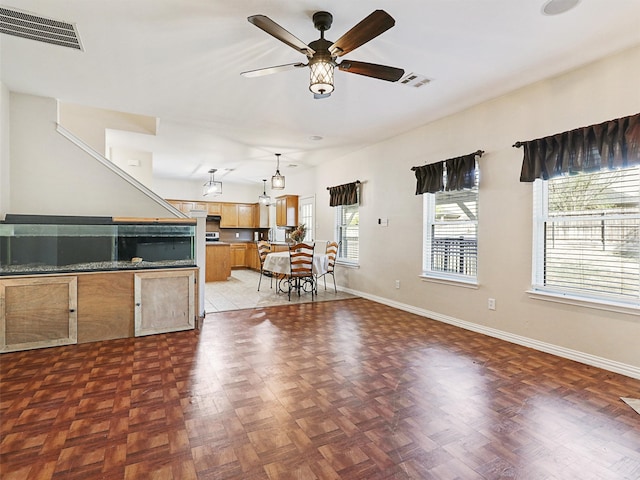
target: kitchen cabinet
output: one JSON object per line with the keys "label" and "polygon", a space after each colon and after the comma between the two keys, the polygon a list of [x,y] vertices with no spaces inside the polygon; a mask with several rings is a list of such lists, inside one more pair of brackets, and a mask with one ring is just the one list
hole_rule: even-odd
{"label": "kitchen cabinet", "polygon": [[207,211],[209,215],[222,215],[222,204],[218,202],[207,202]]}
{"label": "kitchen cabinet", "polygon": [[238,212],[238,227],[243,228],[254,228],[255,225],[254,220],[254,210],[252,204],[237,204]]}
{"label": "kitchen cabinet", "polygon": [[295,227],[298,223],[298,195],[284,195],[282,196],[276,197],[276,226],[288,226]]}
{"label": "kitchen cabinet", "polygon": [[253,204],[223,203],[221,210],[221,215],[220,228],[254,228],[254,221]]}
{"label": "kitchen cabinet", "polygon": [[272,243],[271,246],[271,251],[274,252],[281,252],[285,251],[288,252],[289,250],[289,245],[284,243],[278,243],[280,244]]}
{"label": "kitchen cabinet", "polygon": [[229,228],[238,227],[238,213],[237,204],[229,203],[223,203],[221,207],[221,213],[220,228]]}
{"label": "kitchen cabinet", "polygon": [[218,242],[214,242],[214,244],[208,244],[206,247],[206,265],[205,280],[206,282],[217,281],[226,281],[231,275],[231,261],[230,244],[221,244]]}
{"label": "kitchen cabinet", "polygon": [[77,343],[77,276],[63,276],[58,277],[23,278],[0,280],[0,352],[7,352]]}
{"label": "kitchen cabinet", "polygon": [[191,210],[203,210],[208,211],[207,202],[195,202],[191,201],[171,200],[167,200],[168,204],[169,203],[182,212],[182,213],[189,214]]}
{"label": "kitchen cabinet", "polygon": [[257,247],[257,243],[248,243],[246,253],[246,266],[251,269],[260,271],[260,263],[258,255]]}
{"label": "kitchen cabinet", "polygon": [[230,250],[231,268],[246,267],[246,259],[247,243],[234,243],[230,245]]}

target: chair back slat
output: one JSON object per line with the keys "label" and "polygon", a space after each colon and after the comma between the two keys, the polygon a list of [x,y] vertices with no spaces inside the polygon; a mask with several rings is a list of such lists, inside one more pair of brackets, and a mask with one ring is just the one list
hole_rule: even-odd
{"label": "chair back slat", "polygon": [[326,252],[328,259],[328,272],[333,272],[339,248],[339,242],[328,242],[326,248]]}
{"label": "chair back slat", "polygon": [[312,276],[314,245],[305,243],[297,243],[289,246],[291,276],[296,277],[308,277]]}
{"label": "chair back slat", "polygon": [[257,241],[257,246],[259,258],[261,265],[263,264],[265,260],[267,255],[271,252],[271,245],[269,242],[265,241]]}

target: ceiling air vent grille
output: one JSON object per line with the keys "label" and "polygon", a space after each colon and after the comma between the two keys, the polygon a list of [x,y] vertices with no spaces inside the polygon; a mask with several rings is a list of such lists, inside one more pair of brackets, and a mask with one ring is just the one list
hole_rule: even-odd
{"label": "ceiling air vent grille", "polygon": [[402,78],[399,82],[400,84],[411,87],[419,88],[429,83],[431,80],[426,77],[426,76],[414,73],[409,73]]}
{"label": "ceiling air vent grille", "polygon": [[69,23],[37,16],[23,12],[0,7],[0,33],[12,35],[24,38],[66,47],[82,51],[83,50],[75,25]]}

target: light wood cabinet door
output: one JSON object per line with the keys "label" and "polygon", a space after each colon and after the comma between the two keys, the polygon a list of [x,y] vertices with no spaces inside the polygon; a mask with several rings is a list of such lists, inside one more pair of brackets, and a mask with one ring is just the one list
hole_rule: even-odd
{"label": "light wood cabinet door", "polygon": [[241,228],[254,228],[254,210],[252,204],[237,204],[238,214],[238,221],[237,226]]}
{"label": "light wood cabinet door", "polygon": [[294,195],[284,195],[276,198],[276,226],[297,226],[298,222],[298,196]]}
{"label": "light wood cabinet door", "polygon": [[246,256],[246,263],[247,267],[256,270],[260,271],[260,263],[258,255],[257,246],[255,243],[250,243],[247,245]]}
{"label": "light wood cabinet door", "polygon": [[221,217],[220,226],[223,228],[232,228],[238,226],[238,211],[237,204],[227,203],[222,204],[221,213]]}
{"label": "light wood cabinet door", "polygon": [[195,271],[169,272],[145,272],[137,273],[134,278],[134,296],[135,306],[134,312],[135,337],[140,336],[191,329],[195,328]]}
{"label": "light wood cabinet door", "polygon": [[207,207],[207,211],[209,215],[222,215],[222,204],[218,202],[208,202]]}
{"label": "light wood cabinet door", "polygon": [[230,245],[206,245],[206,267],[205,280],[206,282],[215,281],[225,281],[231,274],[231,262]]}
{"label": "light wood cabinet door", "polygon": [[208,207],[207,202],[198,202],[178,200],[167,200],[168,204],[169,203],[182,212],[182,213],[189,214],[191,210],[203,210],[207,211]]}
{"label": "light wood cabinet door", "polygon": [[63,276],[61,277],[50,277],[0,280],[0,352],[7,352],[77,343],[77,276]]}
{"label": "light wood cabinet door", "polygon": [[243,267],[247,266],[246,265],[246,257],[247,245],[244,243],[238,243],[236,244],[231,244],[230,253],[231,251],[231,268]]}

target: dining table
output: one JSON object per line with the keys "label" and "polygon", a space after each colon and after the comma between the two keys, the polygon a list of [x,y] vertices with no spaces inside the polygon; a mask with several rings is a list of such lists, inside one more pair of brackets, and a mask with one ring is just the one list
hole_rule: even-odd
{"label": "dining table", "polygon": [[[287,282],[287,276],[291,273],[290,256],[288,251],[269,253],[266,257],[263,266],[263,270],[264,270],[281,277],[277,282],[276,292],[280,292],[285,290],[282,286],[282,282]],[[312,270],[313,275],[317,277],[327,273],[329,266],[329,259],[327,254],[323,253],[314,253],[313,257]]]}
{"label": "dining table", "polygon": [[[263,269],[271,272],[286,275],[290,275],[290,258],[288,250],[281,252],[274,252],[267,255],[264,262]],[[329,265],[328,255],[323,253],[314,253],[313,258],[313,264],[312,271],[314,275],[319,276],[327,273]]]}

